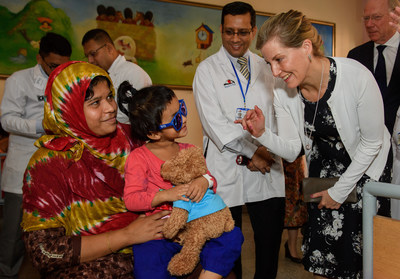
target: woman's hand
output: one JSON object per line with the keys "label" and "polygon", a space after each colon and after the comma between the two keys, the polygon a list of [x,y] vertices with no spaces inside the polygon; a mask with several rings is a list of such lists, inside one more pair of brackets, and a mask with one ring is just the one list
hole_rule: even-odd
{"label": "woman's hand", "polygon": [[129,240],[130,244],[127,245],[144,243],[145,242],[163,237],[161,232],[166,219],[162,218],[171,213],[170,211],[162,211],[155,214],[149,216],[141,215],[134,221],[124,228],[125,235]]}
{"label": "woman's hand", "polygon": [[257,106],[255,106],[254,110],[248,110],[245,116],[242,120],[236,120],[235,123],[237,124],[241,124],[244,130],[246,130],[252,135],[256,137],[260,137],[265,131],[265,118],[263,113],[261,109]]}
{"label": "woman's hand", "polygon": [[397,29],[397,32],[400,32],[400,8],[398,5],[393,12],[390,12],[391,22],[390,20],[389,24]]}
{"label": "woman's hand", "polygon": [[322,199],[320,203],[318,205],[318,209],[322,209],[324,207],[328,209],[340,209],[338,208],[342,205],[341,204],[333,200],[328,193],[328,191],[326,190],[324,191],[318,192],[311,195],[311,198],[322,197]]}
{"label": "woman's hand", "polygon": [[162,211],[150,216],[146,216],[142,215],[125,227],[121,229],[107,232],[95,235],[83,236],[81,242],[80,262],[85,262],[90,261],[117,251],[130,245],[143,243],[155,239],[162,238],[162,228],[166,220],[162,218],[171,213],[168,211]]}
{"label": "woman's hand", "polygon": [[193,202],[200,202],[202,199],[208,188],[209,184],[208,180],[202,176],[200,176],[189,183],[186,185],[189,185],[189,188],[186,194],[186,198],[187,197]]}

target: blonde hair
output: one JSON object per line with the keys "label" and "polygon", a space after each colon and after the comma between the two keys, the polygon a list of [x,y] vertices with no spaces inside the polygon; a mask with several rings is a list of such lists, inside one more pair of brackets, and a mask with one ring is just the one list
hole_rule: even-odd
{"label": "blonde hair", "polygon": [[272,17],[265,21],[259,31],[256,45],[257,49],[261,49],[266,42],[276,37],[286,47],[295,48],[299,48],[306,39],[308,39],[312,42],[313,52],[313,56],[323,56],[322,45],[322,39],[315,28],[311,23],[309,19],[304,16],[300,11],[290,10],[288,12],[279,14]]}

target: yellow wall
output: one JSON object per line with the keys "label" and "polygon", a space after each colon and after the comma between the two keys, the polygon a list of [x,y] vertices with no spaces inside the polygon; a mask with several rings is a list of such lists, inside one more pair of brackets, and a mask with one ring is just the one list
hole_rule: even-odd
{"label": "yellow wall", "polygon": [[[340,56],[345,57],[350,49],[366,41],[367,41],[362,21],[363,4],[365,0],[305,0],[301,1],[295,0],[286,0],[282,1],[276,0],[248,0],[249,3],[252,4],[256,11],[274,13],[284,12],[290,9],[294,9],[302,11],[309,18],[317,20],[332,22],[336,24],[336,37],[335,50],[336,56]],[[174,90],[179,98],[184,98],[189,110],[189,117],[188,121],[189,135],[181,141],[192,143],[199,146],[202,146],[202,136],[201,125],[197,113],[192,92],[191,90]],[[222,6],[232,1],[230,0],[198,0],[194,2],[217,5]],[[4,89],[4,80],[0,80],[0,101],[2,97]],[[216,36],[220,36],[217,32]]]}

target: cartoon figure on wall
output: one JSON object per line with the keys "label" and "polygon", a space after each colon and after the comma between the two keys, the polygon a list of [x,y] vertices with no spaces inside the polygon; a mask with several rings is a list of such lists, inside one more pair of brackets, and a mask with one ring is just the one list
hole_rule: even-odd
{"label": "cartoon figure on wall", "polygon": [[114,44],[118,52],[125,57],[125,59],[132,62],[137,63],[137,61],[135,57],[136,51],[136,44],[134,40],[129,36],[121,36],[114,40]]}
{"label": "cartoon figure on wall", "polygon": [[200,27],[199,27],[195,30],[196,36],[196,41],[197,47],[200,51],[198,56],[196,58],[194,62],[199,63],[207,57],[205,50],[209,48],[211,46],[213,38],[213,34],[214,32],[209,26],[202,23]]}

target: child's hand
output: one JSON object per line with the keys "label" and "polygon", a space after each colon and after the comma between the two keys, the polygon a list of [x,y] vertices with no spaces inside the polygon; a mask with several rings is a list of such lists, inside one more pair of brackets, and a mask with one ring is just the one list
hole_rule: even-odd
{"label": "child's hand", "polygon": [[172,202],[178,200],[190,201],[189,200],[189,198],[182,196],[186,194],[189,188],[189,184],[181,184],[183,185],[176,186],[170,189],[165,190],[157,192],[152,201],[151,206],[155,207],[165,202]]}
{"label": "child's hand", "polygon": [[189,201],[189,199],[190,198],[183,196],[187,194],[189,187],[189,185],[187,184],[181,184],[183,185],[176,186],[170,189],[166,190],[164,190],[166,199],[165,201],[174,202],[172,201],[180,200]]}
{"label": "child's hand", "polygon": [[200,202],[202,199],[208,188],[209,184],[208,180],[202,176],[200,176],[187,184],[185,185],[189,185],[189,188],[186,194],[187,197],[194,202]]}

